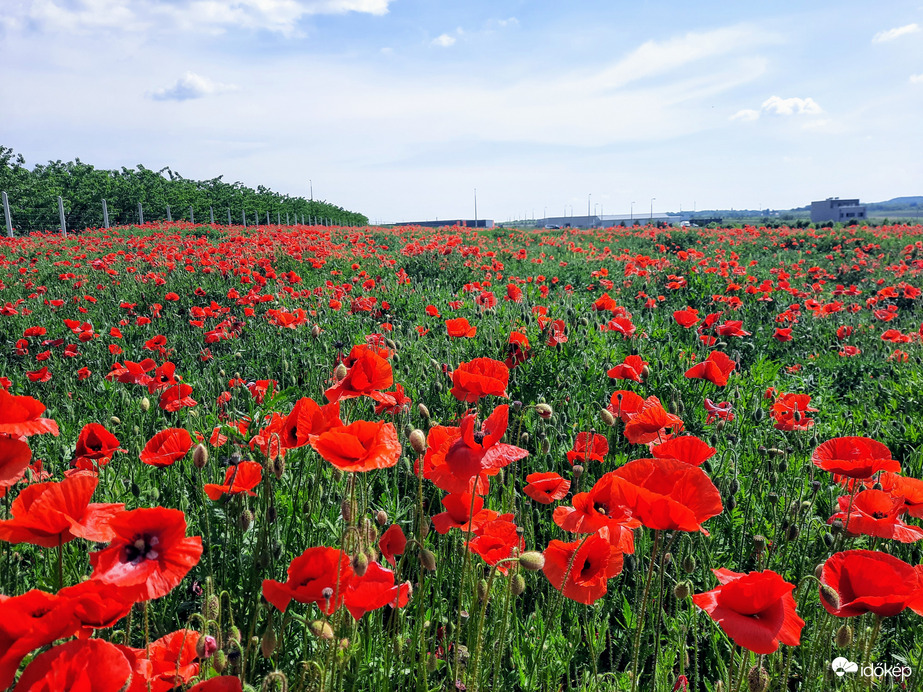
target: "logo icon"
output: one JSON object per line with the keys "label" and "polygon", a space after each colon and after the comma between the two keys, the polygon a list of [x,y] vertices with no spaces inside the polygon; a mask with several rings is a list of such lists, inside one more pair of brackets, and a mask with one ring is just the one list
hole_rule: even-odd
{"label": "logo icon", "polygon": [[846,657],[837,657],[832,661],[831,666],[834,673],[839,677],[843,677],[845,673],[855,673],[859,671],[859,667],[857,663],[849,661]]}

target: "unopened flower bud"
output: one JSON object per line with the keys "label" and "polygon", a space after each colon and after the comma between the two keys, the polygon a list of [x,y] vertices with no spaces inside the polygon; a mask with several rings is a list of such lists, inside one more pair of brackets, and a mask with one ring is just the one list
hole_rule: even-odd
{"label": "unopened flower bud", "polygon": [[206,620],[218,620],[220,613],[220,600],[219,596],[214,594],[205,600],[203,610],[203,614]]}
{"label": "unopened flower bud", "polygon": [[277,646],[277,638],[271,618],[260,642],[260,650],[263,657],[267,659],[271,658]]}
{"label": "unopened flower bud", "polygon": [[429,571],[435,571],[436,567],[436,558],[433,552],[426,549],[422,549],[419,554],[419,560],[422,567]]}
{"label": "unopened flower bud", "polygon": [[312,327],[311,332],[312,337],[316,339],[320,336],[322,330],[321,329],[319,325],[315,323]]}
{"label": "unopened flower bud", "polygon": [[355,503],[352,503],[348,500],[343,500],[341,504],[341,516],[345,522],[350,523],[355,514],[356,506],[355,508]]}
{"label": "unopened flower bud", "polygon": [[376,514],[376,521],[380,527],[388,523],[388,514],[383,510],[379,510]]}
{"label": "unopened flower bud", "polygon": [[209,453],[207,447],[200,443],[193,449],[193,463],[196,468],[203,469],[206,465],[209,459]]}
{"label": "unopened flower bud", "polygon": [[754,666],[749,669],[747,677],[749,692],[766,692],[769,686],[770,678],[768,671],[763,666]]}
{"label": "unopened flower bud", "polygon": [[231,626],[226,633],[225,638],[229,641],[236,641],[239,645],[241,638],[241,634],[239,628],[235,626]]}
{"label": "unopened flower bud", "polygon": [[426,434],[420,429],[414,429],[411,433],[409,437],[410,444],[413,450],[418,454],[424,453],[426,449]]}
{"label": "unopened flower bud", "polygon": [[428,673],[432,674],[437,670],[438,660],[434,654],[431,653],[427,655],[426,662],[426,669]]}
{"label": "unopened flower bud", "polygon": [[551,446],[550,442],[547,438],[541,441],[540,450],[542,454],[548,454],[550,451],[550,446]]}
{"label": "unopened flower bud", "polygon": [[196,655],[201,660],[205,660],[211,657],[218,650],[217,642],[213,636],[207,635],[199,638],[196,644]]}
{"label": "unopened flower bud", "polygon": [[423,403],[419,403],[417,408],[420,416],[425,419],[430,419],[430,413],[427,407]]}
{"label": "unopened flower bud", "polygon": [[249,528],[252,523],[253,519],[253,513],[248,509],[244,509],[239,516],[238,521],[241,530],[245,531]]}
{"label": "unopened flower bud", "polygon": [[369,561],[367,556],[363,553],[359,553],[352,559],[352,564],[353,570],[358,577],[364,576],[368,568]]}
{"label": "unopened flower bud", "polygon": [[147,412],[150,408],[150,400],[146,396],[141,398],[140,407],[143,412]]}
{"label": "unopened flower bud", "polygon": [[342,380],[348,375],[348,370],[344,364],[340,362],[336,367],[334,371],[334,378],[338,381]]}
{"label": "unopened flower bud", "polygon": [[691,573],[695,571],[696,567],[696,562],[694,556],[688,555],[682,560],[682,567],[683,571],[687,573]]}
{"label": "unopened flower bud", "polygon": [[534,406],[534,409],[541,419],[545,420],[549,420],[553,415],[553,410],[551,406],[546,403],[539,403]]}
{"label": "unopened flower bud", "polygon": [[690,595],[691,591],[691,586],[690,582],[686,581],[681,581],[676,584],[673,591],[675,597],[679,600],[684,600]]}
{"label": "unopened flower bud", "polygon": [[212,658],[212,667],[219,675],[222,674],[227,667],[227,656],[223,650],[218,650]]}
{"label": "unopened flower bud", "polygon": [[820,584],[820,596],[829,606],[835,610],[839,610],[841,603],[840,598],[837,592],[831,587],[825,584]]}
{"label": "unopened flower bud", "polygon": [[489,594],[489,590],[487,580],[482,578],[478,583],[477,588],[477,592],[479,601],[483,602],[487,599]]}
{"label": "unopened flower bud", "polygon": [[844,624],[837,630],[836,637],[836,646],[839,648],[847,648],[853,643],[853,631],[850,625]]}
{"label": "unopened flower bud", "polygon": [[615,424],[615,418],[611,412],[607,409],[601,409],[600,416],[603,422],[609,427],[613,427]]}
{"label": "unopened flower bud", "polygon": [[513,576],[510,588],[513,595],[517,596],[521,595],[524,591],[526,587],[525,579],[522,575],[517,573]]}
{"label": "unopened flower bud", "polygon": [[519,563],[522,568],[529,571],[539,571],[544,567],[545,561],[544,555],[542,553],[535,551],[529,551],[522,554],[519,559]]}
{"label": "unopened flower bud", "polygon": [[314,620],[309,623],[308,627],[312,634],[317,637],[328,641],[334,639],[334,631],[331,625],[323,620]]}

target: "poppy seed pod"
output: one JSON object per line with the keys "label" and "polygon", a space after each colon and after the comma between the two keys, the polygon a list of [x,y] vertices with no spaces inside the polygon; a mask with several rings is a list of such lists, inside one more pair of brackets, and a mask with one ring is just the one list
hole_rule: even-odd
{"label": "poppy seed pod", "polygon": [[853,643],[853,631],[850,625],[844,623],[838,630],[836,634],[836,646],[839,648],[847,648]]}
{"label": "poppy seed pod", "polygon": [[200,443],[193,449],[193,463],[196,468],[202,469],[207,465],[209,458],[209,453],[207,447]]}
{"label": "poppy seed pod", "polygon": [[575,481],[580,479],[584,472],[584,468],[581,464],[576,464],[572,470],[574,477]]}
{"label": "poppy seed pod", "polygon": [[767,540],[765,536],[761,535],[755,535],[753,538],[753,548],[756,553],[759,554],[764,550],[767,544]]}
{"label": "poppy seed pod", "polygon": [[422,549],[419,554],[419,560],[422,567],[429,571],[435,571],[436,567],[436,558],[433,552],[426,549]]}
{"label": "poppy seed pod", "polygon": [[141,398],[140,407],[143,412],[147,412],[150,408],[150,400],[146,396]]}
{"label": "poppy seed pod", "polygon": [[543,420],[549,420],[553,415],[553,410],[551,406],[546,403],[539,403],[534,406],[534,409],[539,416]]}
{"label": "poppy seed pod", "polygon": [[409,437],[411,448],[418,454],[423,454],[426,449],[426,434],[420,429],[414,429],[411,433]]}
{"label": "poppy seed pod", "polygon": [[541,552],[535,551],[528,551],[519,556],[519,563],[522,568],[528,571],[538,571],[543,569],[545,562],[544,556]]}
{"label": "poppy seed pod", "polygon": [[512,581],[510,586],[511,592],[514,596],[519,596],[525,591],[526,585],[525,579],[522,575],[517,573],[513,576]]}
{"label": "poppy seed pod", "polygon": [[334,631],[332,627],[329,623],[322,620],[314,620],[309,623],[308,627],[312,634],[317,637],[328,641],[334,639]]}
{"label": "poppy seed pod", "polygon": [[761,666],[754,666],[749,669],[747,677],[749,692],[766,692],[769,686],[770,678],[768,671]]}

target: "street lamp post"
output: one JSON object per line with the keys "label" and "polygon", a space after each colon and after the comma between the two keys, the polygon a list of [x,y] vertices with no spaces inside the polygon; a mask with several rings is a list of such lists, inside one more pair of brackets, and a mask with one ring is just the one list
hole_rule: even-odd
{"label": "street lamp post", "polygon": [[478,227],[477,206],[477,191],[475,187],[474,190],[474,225],[476,229]]}
{"label": "street lamp post", "polygon": [[633,225],[633,206],[635,202],[633,201],[631,202],[630,211],[630,220],[632,227]]}
{"label": "street lamp post", "polygon": [[651,198],[650,209],[650,221],[652,224],[653,212],[653,201],[655,201],[657,197],[653,197]]}
{"label": "street lamp post", "polygon": [[587,222],[589,228],[590,220],[590,205],[591,193],[588,194],[588,198],[587,217],[588,217]]}

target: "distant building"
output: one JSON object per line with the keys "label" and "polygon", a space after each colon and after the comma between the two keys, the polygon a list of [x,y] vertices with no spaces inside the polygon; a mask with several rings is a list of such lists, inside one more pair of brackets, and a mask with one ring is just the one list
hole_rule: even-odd
{"label": "distant building", "polygon": [[642,226],[652,223],[664,223],[668,224],[679,223],[680,219],[676,216],[664,213],[640,214],[632,215],[603,215],[579,216],[549,217],[535,221],[535,225],[540,228],[544,227],[571,228],[604,228],[616,226],[631,226],[635,224]]}
{"label": "distant building", "polygon": [[821,201],[812,201],[811,206],[811,222],[815,223],[832,221],[837,222],[848,222],[855,219],[867,219],[866,207],[859,204],[859,199],[842,199],[834,197]]}
{"label": "distant building", "polygon": [[494,228],[494,221],[489,219],[447,219],[449,220],[425,221],[418,221],[400,222],[389,225],[396,226],[418,226],[435,228],[456,226],[478,228]]}

